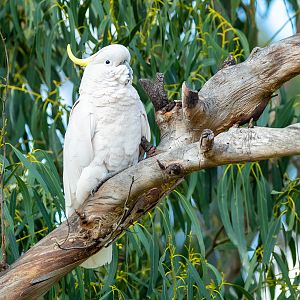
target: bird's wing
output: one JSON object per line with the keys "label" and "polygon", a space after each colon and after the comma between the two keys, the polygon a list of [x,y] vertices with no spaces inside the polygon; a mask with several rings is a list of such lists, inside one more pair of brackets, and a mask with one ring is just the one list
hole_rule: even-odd
{"label": "bird's wing", "polygon": [[68,216],[74,212],[74,210],[82,203],[76,203],[76,195],[75,197],[77,183],[83,169],[89,165],[93,158],[94,154],[93,152],[92,141],[95,129],[95,121],[88,101],[82,101],[80,98],[74,105],[72,109],[68,126],[65,137],[64,148],[64,166],[63,177],[65,196],[66,211]]}

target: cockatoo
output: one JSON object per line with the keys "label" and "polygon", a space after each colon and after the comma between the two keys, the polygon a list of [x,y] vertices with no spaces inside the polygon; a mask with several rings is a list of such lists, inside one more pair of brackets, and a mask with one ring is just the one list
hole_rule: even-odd
{"label": "cockatoo", "polygon": [[[80,97],[75,103],[72,109],[65,137],[63,162],[64,166],[63,175],[66,213],[69,217],[88,197],[92,190],[96,188],[101,181],[111,174],[121,170],[137,163],[139,159],[139,146],[143,135],[150,141],[150,129],[144,107],[136,90],[132,85],[133,72],[130,66],[130,54],[127,48],[117,43],[103,48],[93,55],[86,59],[78,59],[72,54],[69,44],[67,49],[70,59],[75,63],[85,67],[79,90]],[[112,258],[112,249],[108,246],[81,264],[86,268],[96,268],[110,262]]]}

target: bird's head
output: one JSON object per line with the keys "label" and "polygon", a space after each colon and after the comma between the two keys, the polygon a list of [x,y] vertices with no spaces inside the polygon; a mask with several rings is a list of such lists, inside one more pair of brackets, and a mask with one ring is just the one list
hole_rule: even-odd
{"label": "bird's head", "polygon": [[122,45],[117,44],[113,44],[103,48],[91,56],[85,59],[79,59],[74,56],[71,50],[70,45],[68,45],[67,50],[69,57],[74,63],[79,65],[85,67],[84,76],[90,80],[101,83],[108,81],[109,82],[117,82],[122,85],[131,84],[132,80],[133,74],[132,70],[130,66],[130,54],[127,48]]}

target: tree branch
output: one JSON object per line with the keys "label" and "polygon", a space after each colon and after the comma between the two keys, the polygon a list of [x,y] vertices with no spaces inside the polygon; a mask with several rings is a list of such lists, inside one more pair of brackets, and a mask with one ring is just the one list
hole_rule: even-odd
{"label": "tree branch", "polygon": [[[236,123],[242,123],[251,118],[264,106],[274,90],[287,80],[300,72],[300,36],[297,35],[265,48],[253,51],[247,61],[239,65],[229,66],[221,70],[207,82],[198,94],[198,98],[184,86],[182,102],[171,103],[167,102],[160,86],[151,94],[156,103],[156,119],[162,134],[161,143],[158,148],[163,152],[121,172],[103,184],[94,196],[87,199],[79,210],[69,218],[70,231],[68,235],[68,227],[65,222],[44,238],[27,252],[6,271],[1,274],[0,281],[1,295],[7,295],[7,299],[33,299],[46,291],[63,276],[101,248],[108,245],[122,233],[125,229],[151,209],[180,183],[186,175],[202,169],[227,164],[261,160],[270,158],[300,154],[300,123],[282,129],[274,128],[233,128],[226,132],[222,132]],[[128,209],[124,212],[124,203]]]}
{"label": "tree branch", "polygon": [[[191,91],[184,82],[182,89],[182,103],[177,102],[175,107],[167,113],[161,110],[156,113],[156,120],[161,130],[161,135],[164,137],[157,149],[166,151],[181,144],[188,144],[198,140],[203,130],[208,128],[213,131],[215,135],[228,129],[236,124],[242,125],[250,121],[251,118],[257,120],[270,100],[272,93],[278,89],[282,84],[300,73],[300,35],[298,34],[283,40],[264,48],[255,47],[246,61],[237,65],[227,66],[219,71],[211,78],[207,81],[198,93],[198,100],[195,91]],[[151,96],[151,91],[147,93]]]}

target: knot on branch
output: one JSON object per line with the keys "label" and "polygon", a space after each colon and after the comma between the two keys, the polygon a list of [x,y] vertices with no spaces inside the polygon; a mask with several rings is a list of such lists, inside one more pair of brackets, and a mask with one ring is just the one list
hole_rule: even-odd
{"label": "knot on branch", "polygon": [[145,193],[138,198],[132,210],[131,215],[131,220],[135,215],[139,216],[142,215],[147,211],[148,211],[153,207],[156,205],[160,198],[161,190],[161,188],[152,188],[146,193]]}
{"label": "knot on branch", "polygon": [[198,92],[190,89],[184,81],[182,88],[182,104],[185,122],[187,127],[194,136],[195,130],[198,131],[198,138],[201,131],[203,131],[198,127],[202,127],[202,122],[210,118],[208,108],[206,103],[200,99]]}
{"label": "knot on branch", "polygon": [[201,153],[206,154],[211,150],[212,150],[214,142],[214,135],[213,131],[209,129],[204,129],[202,133],[200,139],[200,147]]}
{"label": "knot on branch", "polygon": [[254,47],[251,52],[248,58],[248,60],[253,58],[254,57],[262,50],[264,49],[259,47]]}
{"label": "knot on branch", "polygon": [[167,175],[172,176],[184,176],[184,169],[181,164],[176,162],[174,163],[172,163],[167,166],[163,165],[158,159],[157,162],[161,170],[163,170]]}
{"label": "knot on branch", "polygon": [[7,270],[9,267],[9,266],[5,261],[1,261],[0,264],[0,273],[3,271]]}
{"label": "knot on branch", "polygon": [[227,67],[231,66],[236,65],[236,61],[233,56],[232,54],[229,54],[227,58],[224,61],[221,67],[221,69],[227,68]]}
{"label": "knot on branch", "polygon": [[182,165],[178,163],[174,163],[170,165],[165,169],[166,173],[170,176],[177,176],[182,175],[183,177],[184,170],[182,166],[180,166]]}
{"label": "knot on branch", "polygon": [[157,73],[154,81],[147,79],[140,79],[139,81],[141,85],[149,97],[156,111],[160,110],[167,106],[169,103],[168,99],[167,94],[164,88],[164,75],[161,73]]}

